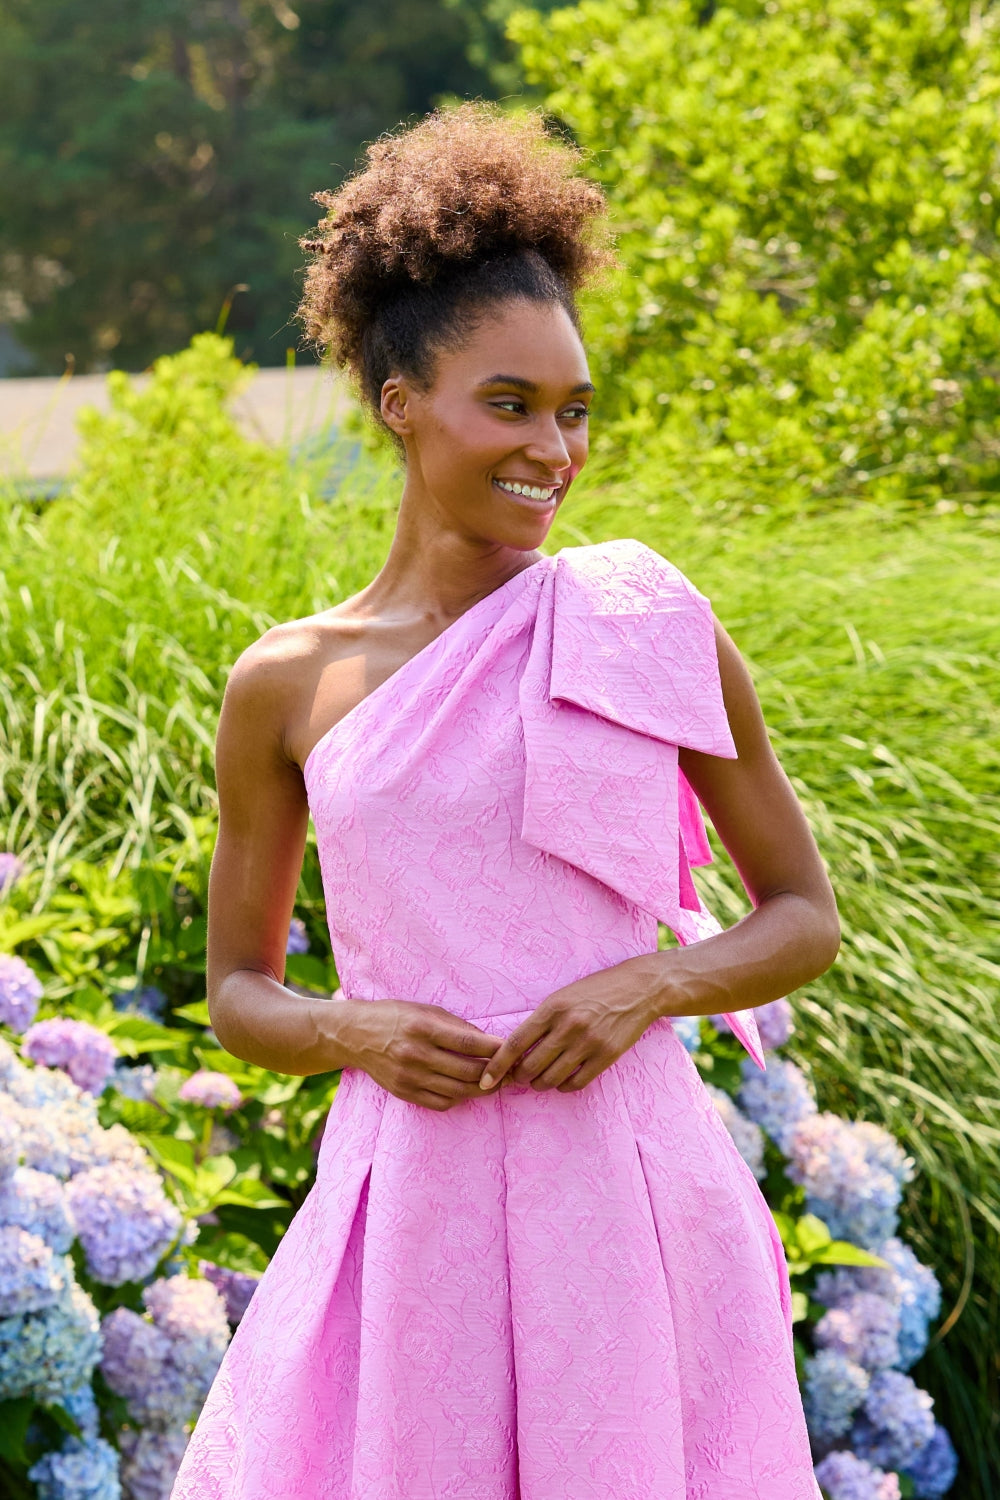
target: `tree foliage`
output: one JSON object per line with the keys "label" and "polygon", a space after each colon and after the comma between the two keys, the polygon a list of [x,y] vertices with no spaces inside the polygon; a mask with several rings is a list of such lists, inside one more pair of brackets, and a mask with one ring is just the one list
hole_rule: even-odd
{"label": "tree foliage", "polygon": [[1000,324],[998,133],[1000,25],[996,12],[947,0],[742,0],[707,8],[696,0],[585,0],[548,17],[521,10],[510,22],[530,82],[547,90],[548,104],[573,130],[614,201],[624,270],[594,322],[599,364],[605,373],[604,409],[649,450],[681,469],[694,494],[720,484],[749,503],[796,506],[865,494],[913,503],[978,504],[1000,491],[1000,441],[997,436]]}
{"label": "tree foliage", "polygon": [[432,106],[440,96],[488,91],[487,71],[469,60],[470,8],[431,0],[256,0],[89,0],[0,0],[0,233],[1,317],[6,316],[42,372],[61,373],[68,352],[78,369],[144,367],[158,355],[183,347],[198,330],[215,327],[227,295],[238,286],[227,321],[241,357],[279,365],[301,336],[291,317],[298,299],[302,256],[296,240],[316,222],[311,192],[338,184],[369,139]]}

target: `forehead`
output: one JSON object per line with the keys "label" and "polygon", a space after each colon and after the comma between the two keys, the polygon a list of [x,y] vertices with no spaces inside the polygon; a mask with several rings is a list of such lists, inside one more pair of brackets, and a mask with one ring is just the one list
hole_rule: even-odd
{"label": "forehead", "polygon": [[438,383],[480,386],[499,374],[512,376],[541,388],[565,388],[590,383],[585,349],[567,312],[560,304],[536,303],[518,298],[486,311],[459,345],[442,351],[437,362]]}

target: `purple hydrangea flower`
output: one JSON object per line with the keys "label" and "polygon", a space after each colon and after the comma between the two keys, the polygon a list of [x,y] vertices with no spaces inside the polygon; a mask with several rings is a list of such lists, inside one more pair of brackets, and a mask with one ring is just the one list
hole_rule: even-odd
{"label": "purple hydrangea flower", "polygon": [[235,1082],[226,1074],[216,1071],[200,1069],[183,1082],[178,1092],[178,1099],[208,1108],[224,1107],[228,1109],[237,1108],[242,1102],[242,1096]]}
{"label": "purple hydrangea flower", "polygon": [[132,1500],[164,1500],[171,1492],[190,1438],[184,1427],[172,1427],[164,1430],[146,1427],[140,1429],[123,1427],[119,1436],[121,1452],[121,1479],[125,1494]]}
{"label": "purple hydrangea flower", "polygon": [[670,1019],[674,1030],[688,1053],[695,1053],[700,1048],[700,1018],[696,1016],[674,1016]]}
{"label": "purple hydrangea flower", "polygon": [[762,1044],[765,1050],[774,1050],[785,1045],[795,1031],[791,1002],[786,998],[780,998],[767,1005],[755,1008],[754,1012]]}
{"label": "purple hydrangea flower", "polygon": [[21,860],[11,852],[0,852],[0,896],[6,894],[24,874],[24,866]]}
{"label": "purple hydrangea flower", "polygon": [[762,1181],[766,1174],[764,1163],[764,1136],[759,1126],[742,1114],[731,1097],[723,1090],[711,1085],[705,1086],[740,1155],[749,1167],[758,1181]]}
{"label": "purple hydrangea flower", "polygon": [[29,966],[18,955],[0,954],[0,1022],[20,1034],[31,1024],[38,1009],[38,1004],[43,992],[43,986]]}
{"label": "purple hydrangea flower", "polygon": [[898,1476],[894,1473],[886,1473],[862,1460],[849,1451],[837,1451],[828,1455],[815,1469],[815,1476],[831,1500],[901,1500]]}
{"label": "purple hydrangea flower", "polygon": [[816,1102],[807,1078],[797,1065],[786,1059],[772,1057],[765,1072],[761,1072],[749,1057],[741,1065],[742,1085],[736,1097],[745,1114],[765,1131],[786,1155],[790,1138],[799,1123],[816,1114]]}
{"label": "purple hydrangea flower", "polygon": [[0,1225],[19,1227],[41,1237],[55,1254],[62,1255],[68,1252],[76,1235],[76,1226],[70,1211],[63,1184],[56,1178],[28,1166],[19,1166],[0,1182]]}
{"label": "purple hydrangea flower", "polygon": [[889,1134],[877,1126],[845,1120],[829,1111],[800,1120],[787,1136],[788,1176],[806,1189],[806,1208],[824,1221],[833,1237],[870,1249],[895,1233],[903,1182],[912,1175],[913,1163]]}
{"label": "purple hydrangea flower", "polygon": [[929,1442],[903,1470],[914,1483],[915,1500],[939,1500],[951,1489],[958,1472],[958,1458],[947,1430],[939,1424],[935,1424],[934,1432]]}
{"label": "purple hydrangea flower", "polygon": [[310,945],[304,921],[300,918],[292,916],[286,946],[286,955],[296,955],[308,953]]}
{"label": "purple hydrangea flower", "polygon": [[840,1353],[825,1348],[805,1362],[803,1402],[809,1435],[815,1447],[827,1447],[849,1431],[853,1417],[867,1394],[870,1377],[864,1369]]}
{"label": "purple hydrangea flower", "polygon": [[66,1436],[60,1449],[47,1452],[28,1470],[28,1477],[36,1483],[38,1500],[110,1500],[121,1500],[118,1451],[106,1440],[96,1435],[80,1438],[71,1434]]}
{"label": "purple hydrangea flower", "polygon": [[29,1396],[44,1404],[62,1403],[68,1393],[91,1379],[101,1349],[100,1320],[92,1299],[72,1278],[62,1297],[55,1303],[39,1311],[0,1320],[0,1401]]}
{"label": "purple hydrangea flower", "polygon": [[64,1070],[81,1089],[96,1096],[102,1093],[113,1073],[118,1052],[111,1038],[90,1023],[60,1016],[30,1026],[22,1042],[22,1053],[36,1063]]}
{"label": "purple hydrangea flower", "polygon": [[883,1370],[873,1376],[865,1399],[863,1415],[856,1420],[851,1435],[851,1448],[870,1463],[892,1469],[899,1469],[913,1461],[934,1435],[933,1399],[927,1392],[918,1388],[909,1376],[895,1370]]}
{"label": "purple hydrangea flower", "polygon": [[813,1332],[818,1348],[834,1350],[869,1371],[891,1368],[898,1361],[900,1321],[898,1305],[874,1293],[861,1291],[843,1298],[821,1318]]}
{"label": "purple hydrangea flower", "polygon": [[224,1299],[228,1321],[235,1325],[239,1324],[254,1293],[259,1282],[259,1277],[225,1268],[205,1259],[199,1259],[198,1268],[202,1275],[213,1284]]}
{"label": "purple hydrangea flower", "polygon": [[106,1285],[118,1286],[128,1281],[143,1281],[150,1276],[180,1231],[183,1220],[178,1208],[166,1197],[161,1177],[154,1170],[137,1170],[112,1162],[76,1174],[65,1188],[78,1228],[78,1237],[86,1255],[87,1269],[94,1279]]}
{"label": "purple hydrangea flower", "polygon": [[[762,1046],[766,1050],[773,1050],[784,1046],[794,1032],[793,1011],[788,998],[781,998],[762,1006],[754,1008],[753,1013],[757,1023]],[[732,1029],[722,1013],[707,1017],[720,1034],[732,1034]]]}
{"label": "purple hydrangea flower", "polygon": [[114,1391],[128,1400],[130,1412],[138,1422],[181,1423],[196,1413],[206,1396],[230,1341],[230,1333],[223,1300],[210,1282],[179,1276],[159,1280],[143,1289],[142,1296],[149,1318],[119,1306],[103,1322],[104,1351],[101,1364],[102,1374]]}

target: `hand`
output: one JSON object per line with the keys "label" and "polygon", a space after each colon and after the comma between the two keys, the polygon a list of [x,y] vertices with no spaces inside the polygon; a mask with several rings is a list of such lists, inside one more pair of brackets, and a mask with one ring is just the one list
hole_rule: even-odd
{"label": "hand", "polygon": [[643,981],[628,961],[590,975],[554,991],[501,1045],[483,1075],[493,1080],[492,1087],[505,1081],[528,1084],[539,1091],[554,1087],[564,1092],[580,1090],[632,1046],[662,1012],[656,1007],[655,993],[648,980]]}
{"label": "hand", "polygon": [[359,1067],[397,1098],[443,1112],[461,1100],[479,1097],[496,1090],[481,1090],[479,1083],[486,1060],[495,1054],[503,1039],[488,1034],[440,1006],[402,1000],[340,1002],[357,1007],[351,1022],[350,1065]]}

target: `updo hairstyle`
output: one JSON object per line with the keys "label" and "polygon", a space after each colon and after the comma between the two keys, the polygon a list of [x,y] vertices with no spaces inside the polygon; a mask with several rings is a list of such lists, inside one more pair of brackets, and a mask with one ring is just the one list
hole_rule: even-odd
{"label": "updo hairstyle", "polygon": [[366,150],[366,165],[335,191],[318,191],[311,196],[328,210],[315,237],[300,238],[300,248],[312,253],[296,318],[304,324],[306,339],[337,366],[347,368],[365,405],[379,422],[382,384],[396,370],[427,390],[434,380],[434,353],[467,337],[488,307],[514,297],[562,306],[579,330],[574,294],[590,275],[613,258],[607,246],[605,197],[597,186],[577,174],[581,153],[549,135],[537,112],[507,117],[495,106],[477,102],[436,110],[416,126],[381,138]]}

